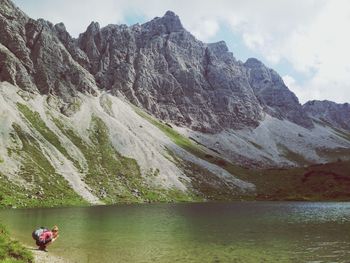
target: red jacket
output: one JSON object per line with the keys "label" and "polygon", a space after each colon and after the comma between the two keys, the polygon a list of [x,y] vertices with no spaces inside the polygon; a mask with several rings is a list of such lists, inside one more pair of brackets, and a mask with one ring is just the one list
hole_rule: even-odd
{"label": "red jacket", "polygon": [[45,231],[40,235],[39,240],[44,242],[48,242],[52,240],[53,236],[53,234],[51,230],[47,230]]}

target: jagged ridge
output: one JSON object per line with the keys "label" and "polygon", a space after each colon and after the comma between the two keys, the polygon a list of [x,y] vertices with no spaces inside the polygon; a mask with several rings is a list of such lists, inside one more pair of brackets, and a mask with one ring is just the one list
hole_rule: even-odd
{"label": "jagged ridge", "polygon": [[[78,39],[73,39],[66,30],[63,23],[55,25],[41,19],[34,21],[18,10],[8,0],[2,0],[1,33],[2,55],[5,61],[0,79],[33,91],[38,90],[43,94],[56,94],[66,101],[75,96],[77,91],[95,93],[95,83],[100,89],[109,90],[114,94],[123,94],[133,103],[146,109],[155,116],[195,130],[213,133],[232,128],[257,127],[266,113],[281,119],[285,118],[307,128],[312,128],[313,124],[303,111],[295,95],[289,91],[278,74],[255,59],[250,59],[245,63],[236,60],[223,41],[207,45],[196,39],[184,29],[178,16],[169,11],[163,16],[141,25],[128,26],[122,25],[111,25],[101,28],[98,23],[92,22],[85,32],[80,35]],[[17,18],[11,20],[8,16]]]}
{"label": "jagged ridge", "polygon": [[350,107],[349,103],[339,104],[326,100],[322,101],[318,101],[314,100],[315,101],[310,101],[304,104],[303,107],[304,111],[311,117],[325,121],[337,128],[348,130],[350,130]]}

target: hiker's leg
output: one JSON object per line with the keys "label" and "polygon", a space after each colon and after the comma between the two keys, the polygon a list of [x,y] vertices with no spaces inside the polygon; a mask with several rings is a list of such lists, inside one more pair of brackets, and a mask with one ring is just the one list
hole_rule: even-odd
{"label": "hiker's leg", "polygon": [[44,245],[40,245],[39,248],[39,250],[43,250],[43,252],[46,248],[46,246]]}

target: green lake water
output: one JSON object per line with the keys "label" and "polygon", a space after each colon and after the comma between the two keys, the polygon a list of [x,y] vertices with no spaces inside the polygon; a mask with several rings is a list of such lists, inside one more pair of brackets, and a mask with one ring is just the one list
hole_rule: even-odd
{"label": "green lake water", "polygon": [[231,203],[159,204],[103,206],[79,208],[35,209],[22,209],[0,210],[0,222],[7,226],[15,238],[28,245],[35,245],[30,234],[36,226],[50,226],[57,224],[60,229],[60,238],[49,248],[49,252],[69,259],[73,262],[136,262],[199,262],[294,262],[350,262],[350,203],[338,203],[274,202],[235,202]]}

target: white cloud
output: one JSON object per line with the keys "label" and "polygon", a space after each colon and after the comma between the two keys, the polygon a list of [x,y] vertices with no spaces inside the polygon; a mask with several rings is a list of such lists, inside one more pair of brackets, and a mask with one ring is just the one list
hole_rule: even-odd
{"label": "white cloud", "polygon": [[191,26],[190,32],[197,38],[203,40],[201,41],[206,41],[210,40],[213,36],[215,36],[219,29],[219,24],[217,21],[210,19],[207,20],[203,19],[202,21],[198,23]]}
{"label": "white cloud", "polygon": [[15,0],[20,6],[27,7],[28,14],[35,17],[43,17],[56,23],[62,21],[66,24],[68,30],[75,36],[80,32],[84,31],[91,20],[99,21],[101,25],[125,22],[126,16],[142,16],[149,20],[156,16],[161,16],[168,10],[172,10],[179,15],[185,27],[197,37],[204,41],[210,41],[220,29],[221,25],[228,27],[236,34],[240,35],[245,45],[254,52],[263,57],[274,67],[282,60],[288,61],[296,71],[304,75],[308,79],[298,83],[295,76],[293,85],[299,92],[298,96],[303,96],[300,100],[311,99],[330,99],[339,102],[350,101],[350,70],[349,66],[350,56],[349,48],[350,44],[350,36],[347,31],[350,26],[350,1],[346,0],[272,0],[266,1],[226,0],[207,1],[197,0],[146,0],[76,0],[72,1],[68,0],[55,1],[51,0],[35,0],[43,4],[32,8],[29,0]]}
{"label": "white cloud", "polygon": [[75,1],[65,0],[58,1],[52,0],[37,0],[33,1],[25,0],[13,0],[19,7],[31,17],[36,18],[43,18],[52,22],[55,23],[63,22],[66,26],[67,30],[74,36],[78,36],[78,34],[84,32],[89,24],[93,21],[97,21],[102,25],[106,25],[112,23],[120,23],[124,20],[125,10],[117,8],[119,7],[118,1],[108,0],[97,1],[89,0],[73,0]]}
{"label": "white cloud", "polygon": [[282,77],[285,84],[287,85],[289,89],[295,93],[299,100],[301,104],[303,104],[310,99],[310,97],[318,98],[319,96],[319,94],[315,94],[315,90],[307,89],[306,89],[299,85],[295,79],[291,76],[290,75],[286,75]]}

